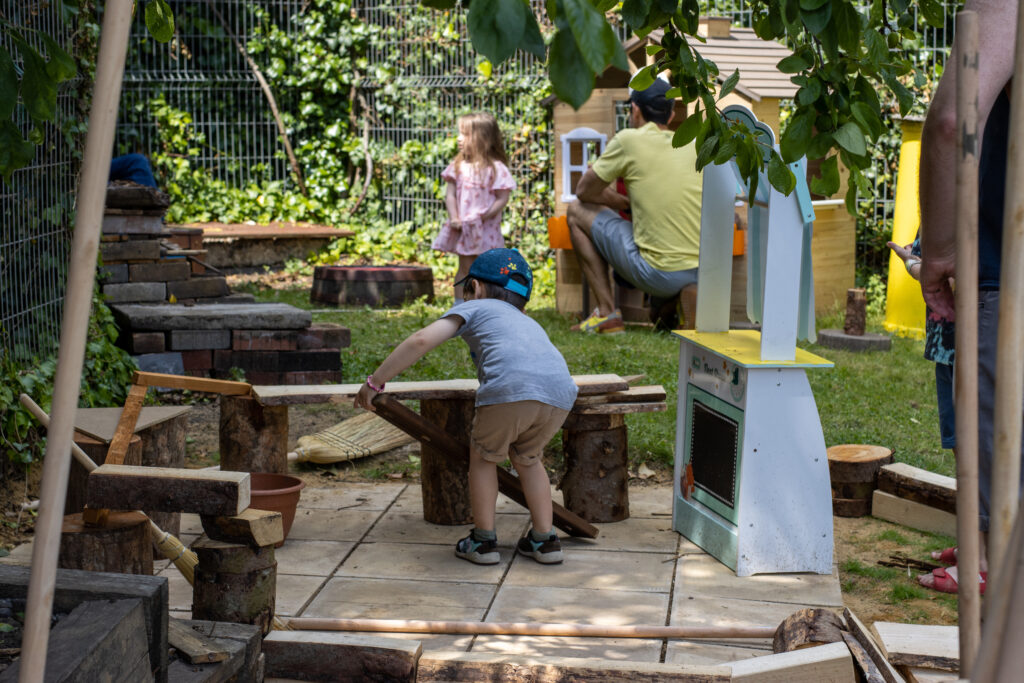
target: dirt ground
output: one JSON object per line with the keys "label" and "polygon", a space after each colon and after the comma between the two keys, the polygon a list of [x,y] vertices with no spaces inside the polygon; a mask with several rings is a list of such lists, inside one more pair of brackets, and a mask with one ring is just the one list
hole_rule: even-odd
{"label": "dirt ground", "polygon": [[[878,563],[896,555],[906,555],[918,560],[929,560],[927,550],[936,544],[934,537],[869,517],[859,518],[835,518],[835,551],[845,603],[865,622],[883,621],[942,624],[956,624],[956,597],[928,591],[918,586],[914,578],[920,571],[881,567]],[[356,482],[394,480],[418,481],[418,444],[413,443],[382,454],[329,466],[301,464],[291,469],[310,486],[329,488]],[[0,527],[0,557],[15,546],[30,539],[34,529],[35,513],[20,510],[20,502],[37,498],[41,468],[37,463],[28,470],[28,477],[16,476],[0,483],[3,518]],[[191,404],[186,448],[187,466],[198,468],[218,464],[219,438],[219,410],[216,400],[201,397],[164,394],[160,402],[175,403],[184,401]],[[355,410],[346,405],[292,406],[289,410],[289,450],[293,450],[299,437],[327,428],[353,415]],[[669,484],[672,475],[671,468],[649,464],[632,473],[630,487]],[[560,477],[558,457],[547,457],[552,482]]]}

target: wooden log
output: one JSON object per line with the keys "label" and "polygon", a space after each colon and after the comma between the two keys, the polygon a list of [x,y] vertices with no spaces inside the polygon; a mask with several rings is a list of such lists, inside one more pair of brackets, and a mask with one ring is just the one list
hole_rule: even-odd
{"label": "wooden log", "polygon": [[581,406],[573,409],[581,414],[593,414],[595,415],[604,414],[608,415],[615,414],[621,415],[648,412],[662,412],[666,410],[666,403],[662,402],[646,403],[631,402],[629,403],[606,403]]}
{"label": "wooden log", "polygon": [[793,613],[781,622],[773,636],[773,652],[780,653],[829,643],[842,642],[844,627],[838,615],[831,610],[820,608],[805,608]]}
{"label": "wooden log", "polygon": [[859,618],[848,607],[844,611],[844,616],[849,633],[862,645],[886,683],[906,683],[904,679],[890,663],[872,634]]}
{"label": "wooden log", "polygon": [[[466,524],[473,522],[468,487],[469,457],[455,457],[444,448],[431,443],[423,443],[421,449],[421,482],[424,520],[430,523],[448,525]],[[420,405],[421,417],[465,444],[469,442],[472,429],[475,408],[473,399],[451,400],[423,399]]]}
{"label": "wooden log", "polygon": [[136,511],[111,511],[106,526],[98,527],[86,524],[80,513],[65,516],[60,541],[59,567],[65,569],[147,575],[153,575],[153,551],[150,537],[149,520],[143,513]]}
{"label": "wooden log", "polygon": [[[76,460],[72,459],[68,482],[67,495],[65,502],[65,515],[80,513],[85,506],[86,497],[88,472],[84,466]],[[107,442],[76,432],[73,442],[98,466],[103,464],[108,448]],[[142,465],[143,441],[139,435],[134,435],[126,451],[124,465]]]}
{"label": "wooden log", "polygon": [[144,507],[169,512],[191,512],[210,515],[237,515],[250,505],[250,478],[246,473],[209,470],[194,470],[167,468],[103,465],[92,472],[89,477],[87,504],[94,508],[115,507],[133,509]]}
{"label": "wooden log", "polygon": [[284,540],[283,515],[279,512],[249,508],[234,516],[214,516],[202,515],[200,519],[204,530],[210,539],[232,543],[245,543],[257,547],[276,545]]}
{"label": "wooden log", "polygon": [[847,290],[847,294],[844,325],[844,333],[849,335],[860,336],[864,334],[866,325],[866,296],[865,289],[861,288],[852,288]]}
{"label": "wooden log", "polygon": [[872,500],[871,495],[866,498],[832,498],[833,515],[840,517],[863,517],[871,514]]}
{"label": "wooden log", "polygon": [[834,445],[827,450],[833,502],[833,512],[835,516],[846,517],[859,517],[870,513],[872,493],[877,486],[879,468],[893,459],[891,450],[880,446],[851,445]]}
{"label": "wooden log", "polygon": [[[239,682],[257,682],[264,680],[263,665],[264,658],[261,649],[262,634],[259,627],[253,625],[201,620],[180,620],[195,633],[210,640],[229,653],[228,664],[238,663],[237,669],[232,674],[232,665],[226,668],[222,665],[217,668],[218,678],[212,680],[236,680],[231,677],[236,675]],[[171,668],[169,679],[179,680],[175,675],[179,672],[193,676],[198,665],[187,665],[183,662],[177,662]],[[189,681],[194,680],[187,675],[181,675],[180,680]],[[213,668],[207,665],[202,668]]]}
{"label": "wooden log", "polygon": [[920,667],[953,672],[960,671],[958,626],[909,624],[888,622],[875,622],[873,626],[888,660],[896,666]]}
{"label": "wooden log", "polygon": [[824,681],[851,682],[856,680],[852,657],[845,643],[840,642],[794,651],[774,654],[730,663],[733,683],[820,683]]}
{"label": "wooden log", "polygon": [[861,679],[866,683],[885,683],[885,679],[871,658],[866,648],[849,632],[843,632],[842,635],[844,641],[848,647],[853,658],[856,668],[860,671]]}
{"label": "wooden log", "polygon": [[287,474],[288,419],[287,406],[266,406],[250,396],[237,396],[221,395],[220,400],[219,445],[221,470]]}
{"label": "wooden log", "polygon": [[201,633],[194,630],[179,619],[171,617],[168,621],[168,644],[177,650],[178,654],[193,664],[220,662],[228,659],[229,653],[220,645]]}
{"label": "wooden log", "polygon": [[[621,415],[606,415],[602,421],[590,421],[603,423],[601,427],[590,429],[567,429],[563,431],[563,449],[565,454],[566,470],[558,486],[563,494],[565,507],[590,522],[616,522],[629,518],[627,429]],[[583,421],[569,421],[577,428]]]}
{"label": "wooden log", "polygon": [[246,544],[227,543],[210,539],[201,539],[192,546],[198,558],[193,589],[192,618],[257,625],[264,635],[269,632],[274,616],[276,589],[276,564],[273,545],[255,549]]}
{"label": "wooden log", "polygon": [[878,489],[904,499],[915,501],[956,515],[957,491],[957,483],[955,478],[941,475],[902,463],[893,463],[882,467],[878,476]]}
{"label": "wooden log", "polygon": [[263,640],[263,648],[267,658],[266,674],[271,677],[308,681],[321,681],[325,682],[366,680],[409,681],[421,680],[417,675],[417,664],[422,653],[421,642],[387,637],[325,632],[303,632],[274,630]]}
{"label": "wooden log", "polygon": [[[469,453],[468,446],[439,429],[391,396],[383,393],[374,397],[373,402],[377,415],[398,427],[424,444],[429,443],[437,446],[455,457],[465,459],[468,463]],[[595,538],[600,531],[595,526],[553,501],[553,525],[571,535],[591,538]],[[517,477],[497,467],[499,491],[526,508],[526,501],[522,486]]]}
{"label": "wooden log", "polygon": [[897,497],[877,489],[873,494],[872,501],[872,516],[916,529],[955,537],[957,532],[957,516],[923,504]]}

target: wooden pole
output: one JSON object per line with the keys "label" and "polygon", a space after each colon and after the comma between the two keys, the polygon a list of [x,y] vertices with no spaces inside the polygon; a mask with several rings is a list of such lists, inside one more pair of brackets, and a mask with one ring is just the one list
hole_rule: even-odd
{"label": "wooden pole", "polygon": [[955,56],[957,99],[956,236],[956,354],[955,373],[958,567],[959,619],[959,642],[961,669],[969,672],[980,645],[981,602],[979,591],[980,546],[978,520],[979,516],[978,489],[978,417],[977,372],[978,350],[977,320],[978,262],[978,29],[976,12],[958,12]]}
{"label": "wooden pole", "polygon": [[[1024,88],[1016,87],[1010,93],[1010,115],[1002,241],[999,317],[996,362],[999,372],[994,391],[994,436],[988,557],[990,570],[1000,571],[1014,521],[1020,490],[1022,407],[1024,400],[1024,150],[1020,149],[1024,141]],[[1024,74],[1024,12],[1018,8],[1014,73]]]}
{"label": "wooden pole", "polygon": [[103,211],[128,40],[132,21],[133,0],[108,0],[105,7],[94,89],[80,181],[52,404],[53,420],[49,431],[43,467],[40,509],[32,558],[32,572],[28,592],[19,681],[23,683],[42,681],[44,677],[57,566],[75,414],[77,408]]}
{"label": "wooden pole", "polygon": [[721,626],[699,627],[649,626],[617,626],[593,624],[571,624],[524,622],[498,622],[359,619],[293,617],[285,621],[285,626],[294,630],[388,632],[412,633],[491,635],[557,636],[621,638],[663,638],[676,639],[773,638],[777,627],[729,627]]}

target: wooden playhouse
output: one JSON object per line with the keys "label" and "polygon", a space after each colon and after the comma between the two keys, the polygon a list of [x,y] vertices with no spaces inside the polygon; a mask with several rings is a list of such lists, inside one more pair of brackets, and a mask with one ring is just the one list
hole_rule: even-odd
{"label": "wooden playhouse", "polygon": [[[720,107],[741,103],[773,129],[778,140],[782,101],[794,97],[798,87],[775,67],[779,60],[791,54],[784,45],[759,39],[752,29],[732,27],[728,18],[708,17],[701,20],[699,33],[707,39],[705,43],[693,42],[696,52],[719,65],[721,82],[739,68],[741,78],[735,89],[721,101]],[[594,90],[589,100],[577,110],[552,97],[555,150],[554,160],[555,216],[565,215],[568,204],[575,200],[574,189],[583,172],[618,130],[628,125],[629,74],[612,66],[597,77]],[[815,217],[812,247],[816,310],[822,312],[846,301],[846,291],[855,283],[855,219],[848,214],[842,200],[814,196]],[[559,312],[587,314],[595,299],[585,290],[581,271],[572,250],[556,249],[556,304]],[[746,262],[741,231],[735,244],[731,305],[731,320],[746,321]],[[656,31],[643,38],[630,38],[624,45],[632,69],[636,70],[653,62],[654,56],[647,53],[647,46],[659,45],[663,33]],[[648,321],[642,292],[616,286],[616,301],[627,320]],[[678,100],[672,128],[687,117],[687,105]]]}

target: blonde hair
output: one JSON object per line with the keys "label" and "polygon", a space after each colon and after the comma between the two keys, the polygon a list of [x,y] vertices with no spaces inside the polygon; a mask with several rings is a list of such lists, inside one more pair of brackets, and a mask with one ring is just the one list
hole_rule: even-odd
{"label": "blonde hair", "polygon": [[494,116],[488,113],[471,113],[458,118],[458,129],[466,137],[462,148],[454,159],[457,166],[462,162],[471,164],[478,173],[487,172],[496,161],[507,165],[508,161],[504,148],[503,139],[500,129]]}

